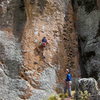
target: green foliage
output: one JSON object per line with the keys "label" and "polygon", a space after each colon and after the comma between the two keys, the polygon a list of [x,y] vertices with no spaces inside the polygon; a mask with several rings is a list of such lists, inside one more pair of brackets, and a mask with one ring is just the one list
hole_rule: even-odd
{"label": "green foliage", "polygon": [[79,100],[89,100],[89,99],[90,93],[89,95],[88,91],[83,91],[85,92],[80,91],[80,96]]}
{"label": "green foliage", "polygon": [[59,95],[60,98],[64,98],[68,97],[68,94],[67,93],[65,94],[62,93],[60,94]]}
{"label": "green foliage", "polygon": [[57,95],[51,95],[48,100],[63,100],[63,99],[68,97],[68,96],[67,92],[66,94],[61,93]]}
{"label": "green foliage", "polygon": [[53,96],[50,96],[48,100],[57,100],[57,97],[55,95],[51,95]]}

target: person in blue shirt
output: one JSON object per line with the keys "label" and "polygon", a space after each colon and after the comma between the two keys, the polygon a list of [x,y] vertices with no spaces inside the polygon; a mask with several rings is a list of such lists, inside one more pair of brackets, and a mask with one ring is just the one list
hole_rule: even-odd
{"label": "person in blue shirt", "polygon": [[72,75],[70,74],[70,70],[68,69],[66,69],[66,74],[65,83],[64,92],[65,94],[68,89],[68,94],[70,98],[72,96],[71,91],[72,79]]}
{"label": "person in blue shirt", "polygon": [[46,37],[43,37],[42,40],[42,42],[47,42],[47,41]]}

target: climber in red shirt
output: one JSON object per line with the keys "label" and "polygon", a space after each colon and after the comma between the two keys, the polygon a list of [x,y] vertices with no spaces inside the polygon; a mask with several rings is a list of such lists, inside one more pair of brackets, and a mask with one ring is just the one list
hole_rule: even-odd
{"label": "climber in red shirt", "polygon": [[43,37],[42,40],[42,46],[45,47],[46,47],[47,43],[48,43],[46,37]]}

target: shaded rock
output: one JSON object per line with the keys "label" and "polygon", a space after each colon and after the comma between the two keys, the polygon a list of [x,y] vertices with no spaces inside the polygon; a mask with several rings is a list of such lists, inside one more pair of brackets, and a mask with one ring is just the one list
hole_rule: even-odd
{"label": "shaded rock", "polygon": [[98,9],[98,2],[99,4],[98,0],[73,0],[73,4],[74,10],[76,13],[76,18],[77,16],[76,23],[76,27],[78,35],[79,44],[80,60],[81,74],[83,78],[86,77],[92,77],[96,79],[97,80],[99,80],[100,74],[100,66],[99,68],[100,64],[100,38],[99,40],[100,36],[99,34],[100,32],[100,9]]}
{"label": "shaded rock", "polygon": [[83,79],[79,79],[78,82],[79,86],[79,90],[83,91],[87,91],[86,90],[90,93],[92,94],[90,95],[94,95],[98,94],[98,88],[96,80],[93,78],[81,78]]}

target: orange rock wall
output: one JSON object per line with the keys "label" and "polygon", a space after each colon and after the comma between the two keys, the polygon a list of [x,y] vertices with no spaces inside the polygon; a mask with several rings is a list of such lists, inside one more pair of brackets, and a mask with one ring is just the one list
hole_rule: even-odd
{"label": "orange rock wall", "polygon": [[[1,13],[0,20],[0,36],[4,38],[0,38],[0,45],[3,49],[2,48],[1,52],[6,53],[0,56],[0,65],[3,64],[7,67],[7,75],[11,78],[12,82],[14,78],[14,82],[10,85],[14,87],[17,83],[18,97],[18,100],[22,99],[33,100],[40,100],[44,95],[44,98],[52,93],[55,93],[55,89],[58,92],[63,92],[63,84],[65,76],[65,72],[66,68],[70,68],[74,78],[75,77],[76,77],[77,70],[79,69],[78,59],[79,59],[77,35],[74,24],[75,19],[73,10],[71,2],[71,0],[14,0],[16,1],[10,0],[5,0],[4,2],[0,0],[0,4],[2,4],[2,8],[0,5],[0,15]],[[41,48],[41,41],[44,36],[48,39],[48,44],[45,48]],[[39,97],[42,93],[43,94],[40,99],[39,98]],[[7,45],[6,42],[6,41],[3,40],[7,40]],[[5,57],[4,59],[2,58]]]}
{"label": "orange rock wall", "polygon": [[[25,3],[26,4],[27,22],[25,28],[24,34],[22,42],[23,53],[25,70],[35,70],[34,77],[35,75],[38,80],[39,76],[38,73],[42,72],[45,68],[55,66],[57,66],[57,75],[58,77],[57,82],[61,82],[61,84],[65,76],[65,69],[68,68],[72,69],[73,77],[76,77],[77,70],[79,66],[78,63],[78,47],[77,38],[77,34],[75,30],[74,23],[74,14],[72,6],[70,0],[66,6],[66,13],[60,12],[59,11],[55,5],[58,4],[48,0],[42,12],[42,14],[37,5],[37,2],[34,3],[36,4],[31,4],[29,0],[26,0]],[[41,40],[45,35],[47,38],[49,43],[47,47],[43,50],[40,48],[39,48],[41,41]],[[22,73],[22,77],[28,77],[23,74],[25,73]],[[25,78],[29,81],[31,81],[29,78]],[[42,57],[45,56],[45,59]]]}

